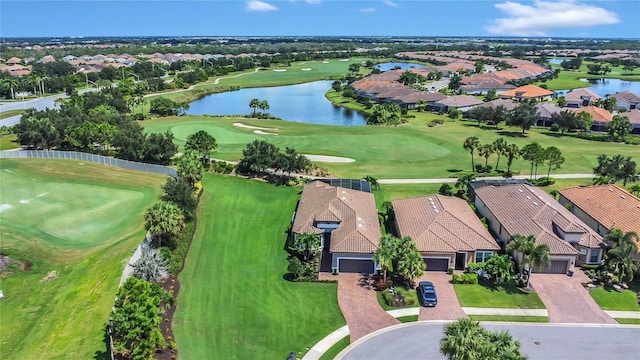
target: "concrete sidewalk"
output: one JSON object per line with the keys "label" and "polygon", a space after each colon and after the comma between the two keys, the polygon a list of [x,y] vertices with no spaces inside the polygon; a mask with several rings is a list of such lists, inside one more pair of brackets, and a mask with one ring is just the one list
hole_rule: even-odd
{"label": "concrete sidewalk", "polygon": [[615,319],[615,318],[632,319],[640,319],[640,311],[618,311],[604,310],[605,313],[611,317]]}
{"label": "concrete sidewalk", "polygon": [[547,317],[548,313],[546,309],[530,309],[508,308],[483,308],[467,307],[463,307],[464,312],[468,315],[488,315],[511,316],[542,316]]}

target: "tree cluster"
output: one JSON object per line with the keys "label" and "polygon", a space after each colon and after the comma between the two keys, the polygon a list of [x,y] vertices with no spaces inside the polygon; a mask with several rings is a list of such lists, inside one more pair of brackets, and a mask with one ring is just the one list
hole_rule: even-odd
{"label": "tree cluster", "polygon": [[387,273],[390,272],[395,280],[409,285],[413,284],[413,280],[423,275],[426,268],[425,264],[415,242],[409,237],[397,238],[389,234],[386,234],[381,237],[377,250],[374,254],[374,259],[382,266],[385,286],[387,282]]}
{"label": "tree cluster", "polygon": [[596,178],[593,183],[600,184],[612,184],[622,180],[625,187],[627,183],[634,183],[640,179],[640,174],[637,173],[636,166],[636,162],[630,157],[625,157],[621,155],[617,155],[610,157],[604,154],[602,154],[597,157],[598,165],[592,170]]}
{"label": "tree cluster", "polygon": [[278,171],[282,171],[289,174],[308,170],[311,166],[310,160],[302,154],[298,154],[295,149],[287,147],[283,154],[278,147],[264,140],[255,140],[249,143],[243,151],[243,157],[238,164],[237,168],[240,173],[251,173],[266,174],[269,170]]}

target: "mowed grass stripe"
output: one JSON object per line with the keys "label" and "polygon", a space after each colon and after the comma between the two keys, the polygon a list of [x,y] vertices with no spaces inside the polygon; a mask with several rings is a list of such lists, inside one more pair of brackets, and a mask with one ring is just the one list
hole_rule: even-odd
{"label": "mowed grass stripe", "polygon": [[[501,130],[479,128],[473,123],[465,121],[446,121],[444,125],[435,127],[427,126],[431,119],[447,117],[429,113],[416,113],[417,117],[407,124],[396,127],[377,126],[345,127],[308,124],[275,120],[256,120],[233,118],[179,117],[151,120],[142,123],[147,132],[164,132],[168,130],[174,133],[178,144],[183,145],[187,135],[202,129],[211,133],[220,145],[214,157],[234,161],[240,160],[245,145],[256,139],[265,140],[282,148],[293,147],[300,153],[340,156],[356,159],[354,163],[345,164],[333,163],[318,163],[337,177],[359,177],[370,175],[380,178],[435,178],[448,177],[460,170],[471,171],[471,156],[462,146],[466,137],[477,136],[482,144],[491,143],[501,136],[520,147],[532,142],[537,142],[544,147],[555,146],[559,148],[566,160],[562,167],[551,173],[591,173],[597,164],[596,158],[599,154],[631,156],[636,162],[640,162],[640,148],[636,145],[590,141],[567,136],[559,137],[545,129],[531,129],[524,138],[518,128],[501,126]],[[279,129],[276,135],[255,134],[252,130],[233,126],[234,121],[248,125]],[[523,174],[529,174],[530,164],[522,159],[515,159],[511,170]],[[543,165],[538,167],[538,174],[546,175],[547,167]],[[475,164],[484,164],[484,160],[476,152]],[[498,157],[494,154],[489,159],[488,164],[494,166]],[[506,170],[506,159],[502,156],[499,169]]]}
{"label": "mowed grass stripe", "polygon": [[248,358],[275,359],[285,358],[290,351],[303,352],[329,333],[345,323],[338,306],[335,284],[308,283],[292,283],[283,279],[287,265],[284,244],[289,223],[299,196],[299,189],[275,186],[256,181],[206,174],[203,183],[205,189],[198,214],[198,228],[180,279],[182,287],[179,297],[174,328],[181,356],[187,359],[244,359]]}
{"label": "mowed grass stripe", "polygon": [[[1,279],[3,293],[0,327],[0,354],[3,359],[107,359],[104,326],[106,326],[124,264],[144,235],[143,212],[159,195],[166,177],[110,167],[67,160],[22,159],[0,161],[2,181],[0,188],[0,202],[19,199],[15,194],[26,189],[25,198],[33,198],[46,189],[60,192],[54,197],[43,196],[25,205],[24,213],[9,215],[11,209],[4,211],[0,223],[0,250],[9,256],[31,262],[33,267],[28,271],[14,273]],[[87,230],[84,235],[74,239],[48,232],[81,229],[92,229],[94,224],[108,224],[97,231]],[[95,205],[92,195],[97,192],[106,194],[99,199],[109,211],[105,213],[87,215],[86,207]],[[37,225],[65,213],[68,220],[51,229]],[[137,194],[134,202],[119,202],[118,193]],[[52,271],[58,271],[58,277],[50,281],[42,281]],[[109,191],[114,194],[113,199],[108,196]]]}

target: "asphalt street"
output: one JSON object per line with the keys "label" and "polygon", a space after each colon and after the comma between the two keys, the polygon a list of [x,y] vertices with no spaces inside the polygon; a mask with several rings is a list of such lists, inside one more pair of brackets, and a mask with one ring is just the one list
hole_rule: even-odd
{"label": "asphalt street", "polygon": [[[513,336],[521,341],[523,353],[531,360],[606,359],[638,359],[640,355],[640,327],[636,326],[614,325],[610,326],[602,325],[529,324],[483,323],[484,327],[493,331],[504,329],[509,331]],[[442,337],[444,323],[427,323],[422,322],[407,324],[379,331],[372,336],[363,338],[343,351],[336,359],[355,360],[399,359],[405,360],[420,359],[447,359],[439,351],[439,342]]]}

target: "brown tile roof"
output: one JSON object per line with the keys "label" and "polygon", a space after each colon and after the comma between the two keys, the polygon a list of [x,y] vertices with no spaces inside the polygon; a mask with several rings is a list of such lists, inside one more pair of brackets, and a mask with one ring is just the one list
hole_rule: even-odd
{"label": "brown tile roof", "polygon": [[586,112],[592,115],[592,121],[597,122],[610,122],[612,119],[612,114],[605,109],[590,105],[592,106],[586,106],[581,108],[573,109],[571,110],[577,113]]}
{"label": "brown tile roof", "polygon": [[502,97],[512,97],[531,98],[535,98],[540,97],[549,96],[553,95],[553,92],[542,88],[538,86],[530,84],[513,89],[505,91],[499,94]]}
{"label": "brown tile roof", "polygon": [[476,98],[472,96],[466,95],[454,95],[456,96],[451,96],[442,100],[436,102],[449,107],[464,107],[483,104],[483,101]]}
{"label": "brown tile roof", "polygon": [[640,96],[630,91],[625,91],[610,95],[610,96],[615,98],[619,100],[624,100],[629,103],[632,104],[636,103],[640,103]]}
{"label": "brown tile roof", "polygon": [[550,245],[552,255],[567,254],[575,254],[578,252],[568,242],[560,238],[554,231],[554,225],[571,233],[582,233],[582,237],[578,244],[586,247],[595,248],[603,245],[601,237],[544,191],[540,189],[524,184],[515,184],[497,187],[489,186],[476,190],[476,194],[506,231],[509,235],[520,234],[525,236],[532,235],[536,236],[538,244],[545,243]]}
{"label": "brown tile roof", "polygon": [[615,227],[627,232],[633,231],[640,234],[640,198],[636,197],[620,187],[613,185],[597,185],[599,186],[577,187],[573,187],[561,190],[560,194],[603,226],[609,230]]}
{"label": "brown tile roof", "polygon": [[554,113],[558,113],[562,111],[562,109],[553,103],[549,102],[543,102],[539,103],[534,106],[538,111],[540,115],[541,118],[551,118],[551,117]]}
{"label": "brown tile roof", "polygon": [[627,112],[617,114],[622,117],[627,117],[633,125],[634,124],[640,124],[640,109],[633,109]]}
{"label": "brown tile roof", "polygon": [[409,236],[417,243],[420,252],[443,252],[452,253],[460,251],[491,250],[499,250],[497,243],[464,200],[458,198],[439,195],[430,195],[419,197],[395,200],[392,202],[400,237]]}
{"label": "brown tile roof", "polygon": [[583,101],[583,97],[587,97],[590,101],[595,101],[602,98],[599,95],[592,92],[586,89],[581,88],[569,92],[565,94],[565,97],[566,101],[572,101],[581,102]]}
{"label": "brown tile roof", "polygon": [[505,107],[508,111],[512,111],[513,110],[517,107],[517,103],[509,99],[495,99],[478,106],[481,107],[488,107],[495,108],[499,106],[501,106]]}
{"label": "brown tile roof", "polygon": [[331,232],[331,239],[330,252],[370,253],[375,252],[381,235],[374,195],[370,193],[339,187],[332,186],[320,181],[313,181],[304,187],[292,227],[294,233],[320,233],[324,231],[315,227],[318,222],[339,222],[340,226]]}

